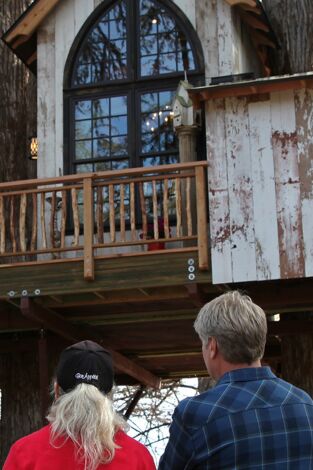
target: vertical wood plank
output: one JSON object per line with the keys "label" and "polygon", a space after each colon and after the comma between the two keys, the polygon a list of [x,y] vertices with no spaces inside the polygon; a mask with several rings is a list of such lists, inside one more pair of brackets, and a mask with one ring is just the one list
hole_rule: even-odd
{"label": "vertical wood plank", "polygon": [[125,221],[125,186],[126,185],[122,184],[120,186],[120,235],[121,241],[125,241],[126,240]]}
{"label": "vertical wood plank", "polygon": [[131,232],[131,236],[132,240],[136,240],[136,228],[135,209],[135,186],[134,182],[131,182],[130,185],[130,212]]}
{"label": "vertical wood plank", "polygon": [[217,13],[218,49],[218,57],[219,75],[228,75],[234,73],[233,66],[233,51],[234,53],[233,29],[232,27],[233,23],[231,7],[224,1],[220,1],[216,3]]}
{"label": "vertical wood plank", "polygon": [[177,237],[183,236],[182,235],[182,208],[181,187],[181,182],[180,178],[176,178],[175,181],[175,192],[176,212],[176,233]]}
{"label": "vertical wood plank", "polygon": [[37,194],[35,193],[33,194],[32,195],[32,226],[31,245],[30,250],[33,251],[36,249],[37,234],[38,228],[38,211],[37,198]]}
{"label": "vertical wood plank", "polygon": [[197,221],[198,243],[199,270],[208,270],[208,241],[207,218],[207,196],[205,188],[205,171],[203,167],[196,167],[195,171],[196,175],[196,189],[197,211]]}
{"label": "vertical wood plank", "polygon": [[26,212],[27,198],[25,193],[22,193],[20,197],[20,204],[19,225],[19,234],[20,248],[22,252],[26,252],[26,230],[25,232],[26,226]]}
{"label": "vertical wood plank", "polygon": [[153,187],[153,193],[152,197],[153,203],[153,215],[154,235],[154,239],[157,240],[159,239],[159,227],[158,210],[157,191],[156,182],[154,179],[152,183]]}
{"label": "vertical wood plank", "polygon": [[75,246],[79,246],[79,235],[80,231],[79,222],[78,203],[77,194],[77,190],[74,188],[71,189],[72,208],[74,227],[74,235],[72,244]]}
{"label": "vertical wood plank", "polygon": [[229,194],[230,220],[231,230],[231,247],[233,279],[234,282],[240,282],[256,280],[256,263],[253,208],[253,197],[251,177],[251,167],[249,137],[249,127],[247,102],[246,98],[228,98],[225,100],[226,108],[226,131],[227,153],[227,167]]}
{"label": "vertical wood plank", "polygon": [[257,279],[262,280],[279,279],[280,275],[280,267],[276,204],[276,196],[274,172],[274,165],[271,141],[272,130],[271,129],[271,114],[270,99],[263,101],[249,103],[250,145],[253,192],[253,206],[255,239]]}
{"label": "vertical wood plank", "polygon": [[187,227],[187,234],[188,236],[192,236],[192,222],[191,203],[191,178],[189,177],[187,177],[186,186],[186,207]]}
{"label": "vertical wood plank", "polygon": [[66,190],[62,190],[62,196],[61,215],[61,248],[64,248],[65,246],[66,225],[67,215],[67,194]]}
{"label": "vertical wood plank", "polygon": [[103,243],[104,241],[104,231],[103,210],[103,188],[102,186],[97,188],[97,196],[96,215],[97,235],[97,239],[98,243]]}
{"label": "vertical wood plank", "polygon": [[164,180],[163,189],[163,214],[164,226],[164,230],[165,238],[169,238],[170,236],[169,220],[168,205],[168,179],[166,179]]}
{"label": "vertical wood plank", "polygon": [[94,280],[94,263],[93,248],[94,226],[94,200],[93,193],[92,178],[84,178],[83,183],[84,205],[84,279],[88,281]]}
{"label": "vertical wood plank", "polygon": [[301,207],[303,230],[305,269],[305,276],[309,277],[313,276],[313,190],[313,102],[313,90],[301,90],[295,91],[296,130],[297,128],[298,146],[299,176],[300,180],[300,191]]}
{"label": "vertical wood plank", "polygon": [[56,192],[52,191],[51,195],[50,212],[50,239],[51,247],[53,248],[55,247],[56,231]]}
{"label": "vertical wood plank", "polygon": [[59,175],[59,169],[63,169],[63,135],[64,131],[63,92],[64,66],[71,46],[75,37],[75,1],[61,1],[54,13],[55,19],[55,82],[55,160],[55,175]]}
{"label": "vertical wood plank", "polygon": [[41,193],[40,194],[40,212],[41,232],[41,237],[42,249],[46,249],[47,247],[46,227],[45,218],[45,193],[43,192]]}
{"label": "vertical wood plank", "polygon": [[141,209],[142,229],[142,238],[145,239],[146,239],[147,235],[147,216],[145,200],[144,191],[144,183],[140,182],[139,185],[139,189],[140,205]]}
{"label": "vertical wood plank", "polygon": [[14,196],[11,196],[10,201],[10,235],[12,247],[12,252],[15,253],[16,253],[17,249],[16,243],[14,226],[15,220],[15,202],[14,204],[15,199]]}
{"label": "vertical wood plank", "polygon": [[114,197],[114,187],[111,183],[109,186],[109,218],[110,232],[110,236],[111,242],[114,242],[116,238],[115,221],[115,216]]}
{"label": "vertical wood plank", "polygon": [[218,76],[219,74],[218,40],[217,9],[217,2],[213,2],[212,0],[202,0],[201,2],[197,1],[196,8],[196,30],[201,43],[206,45],[203,48],[205,67],[205,74],[207,77]]}
{"label": "vertical wood plank", "polygon": [[293,91],[281,92],[271,94],[272,138],[273,152],[275,171],[276,194],[280,258],[281,278],[304,277],[304,261],[303,238],[299,173],[294,97]]}
{"label": "vertical wood plank", "polygon": [[56,151],[55,144],[56,112],[55,95],[56,91],[55,78],[56,63],[55,62],[55,15],[53,11],[40,26],[37,32],[37,134],[39,146],[38,149],[37,172],[38,178],[51,177],[56,176]]}
{"label": "vertical wood plank", "polygon": [[208,172],[209,206],[210,228],[211,259],[212,267],[212,282],[215,284],[232,282],[231,235],[230,225],[229,196],[227,168],[226,147],[225,110],[224,100],[214,100],[206,103],[207,147],[207,158],[209,163]]}
{"label": "vertical wood plank", "polygon": [[2,195],[0,195],[0,252],[1,254],[5,253],[5,224],[4,205],[4,199]]}
{"label": "vertical wood plank", "polygon": [[74,0],[74,15],[75,13],[74,22],[74,27],[75,37],[87,19],[94,9],[94,0]]}

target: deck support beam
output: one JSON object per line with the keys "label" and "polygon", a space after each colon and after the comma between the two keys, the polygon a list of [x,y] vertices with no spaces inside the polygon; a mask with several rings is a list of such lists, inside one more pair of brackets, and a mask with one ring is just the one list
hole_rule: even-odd
{"label": "deck support beam", "polygon": [[[88,339],[104,344],[100,334],[95,331],[92,327],[75,325],[67,321],[60,315],[35,303],[30,297],[22,297],[20,305],[21,313],[27,318],[37,322],[41,328],[50,330],[70,341],[77,342]],[[160,388],[162,380],[147,370],[138,365],[121,354],[108,348],[105,348],[111,353],[115,367],[119,372],[124,373],[134,378],[140,383],[153,388]]]}

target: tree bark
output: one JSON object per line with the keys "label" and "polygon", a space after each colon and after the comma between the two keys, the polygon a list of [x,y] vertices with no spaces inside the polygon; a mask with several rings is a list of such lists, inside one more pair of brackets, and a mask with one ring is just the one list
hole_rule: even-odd
{"label": "tree bark", "polygon": [[0,468],[1,468],[8,453],[10,446],[19,438],[36,430],[42,425],[40,409],[39,384],[38,361],[37,351],[32,352],[24,352],[0,354],[0,378],[1,400],[0,441]]}
{"label": "tree bark", "polygon": [[312,0],[263,0],[262,3],[265,9],[272,27],[282,48],[272,52],[271,63],[273,74],[280,74],[299,73],[311,71],[313,66],[313,49],[312,45],[313,41],[313,9]]}
{"label": "tree bark", "polygon": [[[0,150],[0,182],[31,178],[36,177],[36,163],[28,160],[28,139],[36,130],[36,80],[32,74],[4,43],[0,40]],[[3,463],[10,446],[16,439],[36,429],[41,423],[38,388],[39,390],[39,380],[37,350],[32,353],[23,354],[17,353],[0,355],[0,389],[2,397],[1,403],[0,438],[0,463]],[[0,34],[6,31],[21,14],[30,3],[30,0],[0,0]],[[11,241],[8,226],[6,222],[6,246],[10,247]],[[6,219],[8,222],[10,210],[7,203],[4,208]],[[18,218],[18,211],[15,207],[14,215]],[[19,225],[15,223],[15,231]],[[28,230],[30,225],[28,220]]]}

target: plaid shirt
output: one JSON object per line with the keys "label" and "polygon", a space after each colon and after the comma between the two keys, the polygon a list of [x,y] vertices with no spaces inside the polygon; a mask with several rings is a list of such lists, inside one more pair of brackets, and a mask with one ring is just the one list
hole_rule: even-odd
{"label": "plaid shirt", "polygon": [[241,470],[245,469],[262,470],[313,470],[313,401],[305,392],[276,377],[268,367],[235,370],[225,374],[219,381],[215,387],[197,396],[183,400],[176,408],[170,430],[170,438],[159,465],[159,470],[177,470],[204,469]]}

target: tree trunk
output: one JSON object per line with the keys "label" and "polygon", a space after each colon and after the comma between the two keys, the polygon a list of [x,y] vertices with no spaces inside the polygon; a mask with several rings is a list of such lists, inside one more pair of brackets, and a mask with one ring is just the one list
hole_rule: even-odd
{"label": "tree trunk", "polygon": [[263,4],[270,22],[280,44],[281,48],[272,53],[271,63],[273,74],[299,73],[311,71],[313,64],[313,49],[312,45],[313,41],[313,9],[312,0],[263,0]]}
{"label": "tree trunk", "polygon": [[[1,63],[0,72],[0,182],[31,178],[36,177],[36,163],[28,159],[28,139],[36,130],[36,79],[30,72],[4,43],[0,40],[0,59]],[[16,439],[36,429],[41,423],[38,388],[39,380],[37,350],[32,353],[22,354],[18,352],[0,355],[0,390],[2,398],[0,408],[1,417],[0,424],[0,463],[3,463],[10,446]],[[0,35],[7,30],[31,2],[27,0],[0,0]],[[6,246],[10,246],[11,240],[7,229]],[[9,212],[6,206],[6,218]]]}
{"label": "tree trunk", "polygon": [[37,351],[33,352],[24,352],[0,354],[0,382],[1,396],[0,445],[0,468],[2,468],[3,463],[13,442],[19,438],[37,429],[42,425],[40,409],[39,387],[38,358]]}

